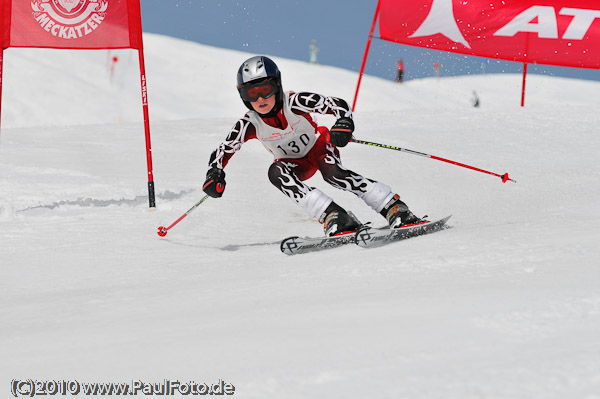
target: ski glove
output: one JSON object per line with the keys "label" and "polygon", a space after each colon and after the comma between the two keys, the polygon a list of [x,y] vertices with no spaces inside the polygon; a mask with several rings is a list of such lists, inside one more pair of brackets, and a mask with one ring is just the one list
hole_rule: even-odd
{"label": "ski glove", "polygon": [[348,117],[341,117],[335,123],[330,130],[330,142],[337,147],[343,147],[347,145],[352,138],[352,134],[354,130],[354,124],[352,119]]}
{"label": "ski glove", "polygon": [[214,167],[208,170],[206,177],[206,180],[203,186],[203,191],[210,196],[214,198],[220,198],[223,194],[226,185],[225,178],[225,174],[224,170]]}

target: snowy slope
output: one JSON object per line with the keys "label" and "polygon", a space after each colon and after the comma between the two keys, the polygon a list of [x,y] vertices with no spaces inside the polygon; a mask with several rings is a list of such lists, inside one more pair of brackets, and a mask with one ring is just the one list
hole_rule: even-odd
{"label": "snowy slope", "polygon": [[[248,55],[153,35],[145,36],[158,210],[147,211],[146,170],[136,55],[123,50],[111,84],[107,66],[108,52],[68,52],[11,49],[6,52],[0,147],[0,337],[0,379],[7,398],[12,378],[121,382],[172,379],[216,382],[221,378],[236,386],[235,398],[597,398],[600,391],[600,273],[599,269],[600,169],[597,162],[600,83],[530,75],[526,108],[520,108],[520,76],[495,75],[416,80],[401,85],[371,77],[364,78],[356,111],[357,137],[422,151],[500,173],[508,172],[518,183],[503,183],[497,178],[425,158],[353,144],[341,150],[345,166],[393,186],[417,214],[452,215],[450,230],[371,251],[352,247],[294,257],[282,256],[276,242],[289,235],[318,235],[321,227],[269,185],[266,173],[271,157],[257,142],[248,142],[227,167],[227,191],[221,200],[209,200],[160,240],[156,234],[157,226],[171,223],[202,197],[201,187],[209,154],[244,110],[233,85],[236,68]],[[357,74],[345,70],[275,58],[283,72],[285,89],[310,90],[352,99]],[[317,176],[310,181],[360,217],[382,225],[383,220],[352,195],[331,188]],[[482,101],[480,109],[470,106],[474,89]]]}

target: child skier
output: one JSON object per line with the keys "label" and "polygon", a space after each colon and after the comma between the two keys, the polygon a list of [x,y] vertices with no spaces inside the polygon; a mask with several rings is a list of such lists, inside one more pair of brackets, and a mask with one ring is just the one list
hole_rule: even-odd
{"label": "child skier", "polygon": [[[225,188],[225,166],[236,151],[240,149],[243,143],[251,139],[258,139],[275,158],[267,173],[272,184],[306,211],[308,215],[322,223],[327,237],[358,230],[360,224],[328,196],[317,188],[307,186],[303,181],[310,179],[318,169],[326,182],[337,188],[352,192],[385,218],[392,228],[420,222],[388,185],[364,177],[344,167],[341,163],[338,147],[345,147],[351,139],[354,128],[351,110],[343,99],[306,92],[283,92],[280,71],[272,60],[264,56],[256,56],[244,61],[237,73],[237,88],[244,103],[249,110],[234,126],[225,140],[212,152],[203,189],[209,196],[217,198],[222,196]],[[310,113],[331,114],[338,119],[330,130],[315,123]]]}

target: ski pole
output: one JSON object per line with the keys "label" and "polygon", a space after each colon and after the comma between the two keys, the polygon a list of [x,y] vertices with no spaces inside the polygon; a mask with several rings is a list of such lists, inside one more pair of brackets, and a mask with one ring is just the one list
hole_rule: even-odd
{"label": "ski pole", "polygon": [[177,224],[188,215],[196,208],[206,200],[209,198],[209,195],[206,195],[194,205],[184,214],[169,226],[167,227],[162,226],[158,227],[158,231],[157,234],[162,237],[166,236],[168,230],[175,226]]}
{"label": "ski pole", "polygon": [[508,177],[508,172],[502,175],[488,171],[468,165],[433,155],[428,154],[412,150],[389,145],[360,140],[355,138],[352,138],[351,142],[377,147],[385,148],[408,153],[441,161],[473,170],[495,176],[500,177],[503,183],[510,181],[516,183],[516,181]]}

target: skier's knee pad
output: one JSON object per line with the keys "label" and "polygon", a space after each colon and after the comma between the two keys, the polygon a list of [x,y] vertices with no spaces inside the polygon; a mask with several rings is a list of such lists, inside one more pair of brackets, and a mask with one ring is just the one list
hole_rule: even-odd
{"label": "skier's knee pad", "polygon": [[361,197],[365,203],[377,212],[381,212],[386,203],[392,198],[394,194],[389,186],[380,182],[374,182]]}
{"label": "skier's knee pad", "polygon": [[311,218],[318,219],[333,201],[331,198],[318,189],[314,188],[305,195],[305,196],[298,201],[298,203],[305,211]]}

